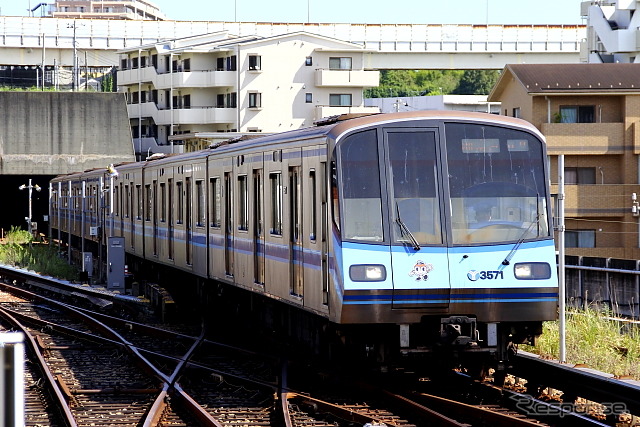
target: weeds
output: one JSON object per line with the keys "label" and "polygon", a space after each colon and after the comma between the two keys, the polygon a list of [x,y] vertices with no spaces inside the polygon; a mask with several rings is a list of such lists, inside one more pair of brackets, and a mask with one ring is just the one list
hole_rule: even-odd
{"label": "weeds", "polygon": [[[618,321],[611,318],[611,313],[594,309],[581,310],[573,309],[567,309],[566,325],[566,358],[568,363],[577,364],[581,363],[598,370],[620,376],[628,375],[640,380],[640,326],[625,322]],[[559,328],[558,321],[553,322],[545,322],[542,335],[536,347],[520,346],[523,350],[533,352],[542,356],[557,359],[559,346]]]}
{"label": "weeds", "polygon": [[0,245],[0,264],[15,266],[32,270],[38,273],[66,280],[75,280],[79,277],[77,269],[67,264],[67,262],[59,257],[56,248],[40,245],[35,245],[31,248],[27,245],[33,240],[28,231],[22,230],[17,227],[12,226],[10,230],[5,237],[4,243]]}

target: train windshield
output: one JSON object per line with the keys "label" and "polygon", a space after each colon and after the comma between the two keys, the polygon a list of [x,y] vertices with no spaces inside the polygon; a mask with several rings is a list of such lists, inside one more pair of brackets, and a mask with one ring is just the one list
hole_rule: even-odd
{"label": "train windshield", "polygon": [[445,125],[448,177],[451,200],[451,220],[453,244],[492,243],[549,237],[542,143],[531,134],[513,129],[475,124],[450,123]]}
{"label": "train windshield", "polygon": [[[343,202],[342,207],[343,236],[347,239],[371,242],[382,242],[384,238],[383,229],[381,196],[380,171],[378,151],[378,144],[375,129],[354,134],[345,139],[340,148],[341,172],[341,185],[340,189]],[[334,218],[338,225],[341,219],[335,217],[338,209],[334,207]],[[334,191],[338,191],[337,186],[333,186]],[[338,194],[333,194],[335,202]]]}
{"label": "train windshield", "polygon": [[436,160],[436,132],[423,130],[415,131],[402,130],[396,132],[390,130],[387,134],[389,169],[393,197],[391,205],[393,222],[392,228],[395,242],[412,245],[418,249],[420,245],[431,244],[441,244],[443,240],[440,219],[440,209],[438,185],[438,170]]}

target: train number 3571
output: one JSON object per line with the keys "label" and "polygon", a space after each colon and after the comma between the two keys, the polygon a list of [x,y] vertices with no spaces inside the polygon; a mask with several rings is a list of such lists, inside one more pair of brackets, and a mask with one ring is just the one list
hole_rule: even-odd
{"label": "train number 3571", "polygon": [[471,270],[467,274],[468,279],[472,281],[483,280],[492,280],[503,279],[503,271],[482,271]]}

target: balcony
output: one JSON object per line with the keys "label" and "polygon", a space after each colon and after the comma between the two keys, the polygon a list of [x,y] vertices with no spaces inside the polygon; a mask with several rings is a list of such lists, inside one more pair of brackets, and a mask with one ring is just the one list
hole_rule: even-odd
{"label": "balcony", "polygon": [[186,71],[163,74],[159,74],[153,83],[156,89],[183,88],[227,87],[235,87],[236,83],[236,72],[232,71]]}
{"label": "balcony", "polygon": [[237,114],[237,108],[220,108],[203,106],[199,107],[168,109],[160,109],[152,102],[138,104],[127,104],[128,117],[131,119],[139,117],[151,117],[157,125],[182,124],[212,124],[235,123]]}
{"label": "balcony", "polygon": [[316,106],[314,120],[318,120],[324,118],[342,114],[363,113],[368,113],[370,114],[379,113],[380,111],[378,107],[350,106]]}
{"label": "balcony", "polygon": [[218,87],[234,87],[236,83],[236,72],[232,71],[186,71],[162,74],[158,74],[154,67],[146,67],[144,68],[118,71],[117,77],[119,86],[135,85],[139,82],[151,82],[156,89],[164,89],[195,88]]}
{"label": "balcony", "polygon": [[[587,185],[584,184],[580,185],[565,185],[565,214],[567,218],[584,217],[621,217],[627,214],[631,215],[631,193],[637,191],[638,185],[610,184],[595,184]],[[558,190],[557,184],[551,184],[551,194],[557,194]]]}
{"label": "balcony", "polygon": [[315,85],[319,87],[377,87],[379,84],[379,71],[351,70],[340,70],[318,69],[315,73]]}
{"label": "balcony", "polygon": [[133,138],[134,149],[136,153],[142,153],[146,155],[148,153],[152,154],[155,153],[165,153],[169,154],[174,153],[184,153],[184,145],[158,145],[156,139],[151,137],[144,137],[142,138]]}
{"label": "balcony", "polygon": [[547,141],[548,154],[554,155],[563,154],[567,155],[574,154],[623,154],[625,143],[624,123],[543,123],[541,130],[545,136]]}

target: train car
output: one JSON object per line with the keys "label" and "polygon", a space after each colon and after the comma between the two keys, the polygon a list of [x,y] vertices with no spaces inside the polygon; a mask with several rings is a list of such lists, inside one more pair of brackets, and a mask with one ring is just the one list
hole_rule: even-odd
{"label": "train car", "polygon": [[[499,361],[506,360],[515,344],[535,341],[543,321],[556,319],[558,290],[544,138],[533,125],[518,119],[479,113],[421,111],[329,120],[319,126],[225,144],[202,151],[124,166],[117,180],[121,199],[130,201],[120,212],[138,218],[122,225],[129,255],[195,275],[199,296],[223,283],[286,305],[289,315],[288,328],[306,327],[330,331],[342,341],[381,355],[422,353],[444,348],[486,354]],[[53,181],[62,187],[72,178],[62,176]],[[298,321],[306,312],[313,321]]]}

